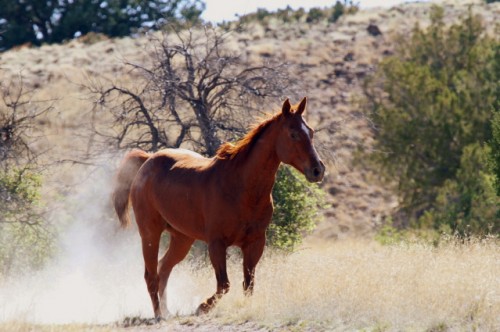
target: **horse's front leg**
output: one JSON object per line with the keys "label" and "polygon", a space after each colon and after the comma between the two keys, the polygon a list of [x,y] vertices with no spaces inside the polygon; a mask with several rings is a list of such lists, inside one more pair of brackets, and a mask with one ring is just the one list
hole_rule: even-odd
{"label": "horse's front leg", "polygon": [[226,255],[227,245],[223,241],[217,240],[209,243],[208,249],[211,262],[215,271],[216,278],[217,282],[217,290],[215,294],[204,302],[198,306],[197,314],[206,313],[214,307],[216,303],[222,296],[224,294],[228,292],[230,287],[229,279],[228,279],[226,267]]}
{"label": "horse's front leg", "polygon": [[246,296],[252,295],[254,286],[255,268],[263,253],[265,245],[266,239],[264,233],[255,240],[249,243],[242,246],[243,258],[243,269],[244,275],[243,288]]}

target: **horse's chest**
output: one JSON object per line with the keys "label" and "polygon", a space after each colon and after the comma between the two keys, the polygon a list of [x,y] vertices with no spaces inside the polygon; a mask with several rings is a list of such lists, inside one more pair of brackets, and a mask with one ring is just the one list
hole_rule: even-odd
{"label": "horse's chest", "polygon": [[273,208],[272,201],[270,193],[258,195],[250,194],[250,191],[232,190],[226,190],[229,188],[219,188],[219,192],[213,192],[207,195],[207,200],[205,206],[207,210],[205,223],[210,234],[209,237],[222,233],[224,238],[229,242],[233,244],[244,241],[248,238],[262,236],[270,222],[272,216]]}
{"label": "horse's chest", "polygon": [[239,220],[235,220],[235,223],[241,225],[241,229],[244,236],[250,236],[255,233],[259,234],[265,232],[271,220],[272,216],[273,209],[272,204],[269,204],[265,206],[254,206],[253,208],[249,208],[246,212],[239,215]]}

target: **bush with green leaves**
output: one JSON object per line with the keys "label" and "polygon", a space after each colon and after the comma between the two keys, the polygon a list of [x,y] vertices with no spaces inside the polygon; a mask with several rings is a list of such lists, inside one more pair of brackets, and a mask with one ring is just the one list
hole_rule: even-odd
{"label": "bush with green leaves", "polygon": [[477,142],[464,148],[459,170],[454,178],[446,180],[443,186],[439,188],[434,207],[426,212],[418,221],[421,226],[429,226],[443,233],[455,233],[461,236],[497,234],[500,232],[500,198],[496,194],[493,184],[494,178],[488,167],[488,156],[491,149],[486,145],[482,146]]}
{"label": "bush with green leaves", "polygon": [[325,19],[326,15],[326,11],[316,7],[314,7],[310,9],[306,18],[306,22],[309,23],[316,23]]}
{"label": "bush with green leaves", "polygon": [[[490,166],[492,170],[494,177],[495,184],[497,195],[500,195],[500,84],[496,84],[496,99],[493,106],[494,111],[494,115],[492,121],[492,138],[489,144],[491,148],[490,159]],[[500,80],[500,43],[497,43],[495,53],[492,69],[488,72],[492,80]]]}
{"label": "bush with green leaves", "polygon": [[26,169],[12,169],[8,171],[0,171],[0,275],[5,275],[14,272],[24,272],[30,269],[39,269],[54,252],[55,247],[53,230],[43,221],[43,216],[40,212],[40,195],[41,181],[40,176]]}
{"label": "bush with green leaves", "polygon": [[347,14],[353,14],[357,12],[359,8],[358,7],[358,6],[354,4],[352,0],[344,0],[343,2],[339,1],[336,1],[336,2],[332,9],[332,12],[328,20],[329,22],[333,23],[337,21],[342,15]]}
{"label": "bush with green leaves", "polygon": [[[444,20],[442,7],[433,6],[431,12],[431,25],[424,31],[417,25],[410,37],[400,37],[395,55],[388,58],[381,63],[376,73],[367,80],[365,85],[366,107],[374,125],[375,145],[370,157],[380,169],[387,182],[393,184],[400,198],[399,220],[395,220],[400,227],[412,224],[430,224],[439,228],[438,224],[449,225],[451,231],[464,232],[463,225],[470,222],[480,226],[470,228],[475,232],[484,233],[492,222],[495,214],[488,209],[465,209],[461,204],[490,196],[491,175],[485,165],[486,159],[482,158],[472,167],[468,158],[477,158],[485,152],[477,147],[492,139],[491,121],[498,105],[498,93],[499,75],[493,70],[499,41],[488,36],[480,18],[471,11],[457,23],[447,27]],[[477,213],[484,213],[489,222],[477,221]],[[460,181],[478,176],[477,183]],[[429,212],[434,214],[433,221],[429,222]],[[445,213],[441,208],[441,204],[447,204]],[[451,221],[455,216],[461,220]]]}
{"label": "bush with green leaves", "polygon": [[317,185],[308,183],[302,174],[287,166],[281,166],[278,171],[275,185],[272,193],[274,204],[274,210],[272,222],[267,231],[267,243],[272,247],[291,251],[302,243],[303,236],[313,231],[317,224],[322,218],[321,209],[326,207],[325,194]]}
{"label": "bush with green leaves", "polygon": [[492,169],[494,178],[494,183],[496,190],[497,195],[500,196],[500,112],[496,112],[496,113],[492,121],[492,125],[493,137],[490,143],[491,148],[490,161],[490,165]]}

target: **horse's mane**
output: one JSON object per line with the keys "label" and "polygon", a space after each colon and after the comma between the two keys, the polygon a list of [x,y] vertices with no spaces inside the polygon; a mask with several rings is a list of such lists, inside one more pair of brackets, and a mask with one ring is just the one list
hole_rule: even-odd
{"label": "horse's mane", "polygon": [[243,155],[247,152],[249,152],[268,127],[281,116],[281,112],[269,117],[263,121],[254,125],[248,133],[235,144],[227,142],[220,146],[216,153],[216,157],[219,159],[233,159],[237,156]]}

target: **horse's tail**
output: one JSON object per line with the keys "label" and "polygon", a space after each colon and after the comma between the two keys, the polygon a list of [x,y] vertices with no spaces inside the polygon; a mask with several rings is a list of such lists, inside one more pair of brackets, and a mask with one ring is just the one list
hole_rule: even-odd
{"label": "horse's tail", "polygon": [[115,210],[121,223],[122,227],[127,227],[130,223],[129,208],[130,198],[129,200],[131,185],[138,171],[142,165],[150,156],[148,153],[140,150],[133,150],[127,154],[118,169],[115,181],[115,185],[113,193],[113,202]]}

